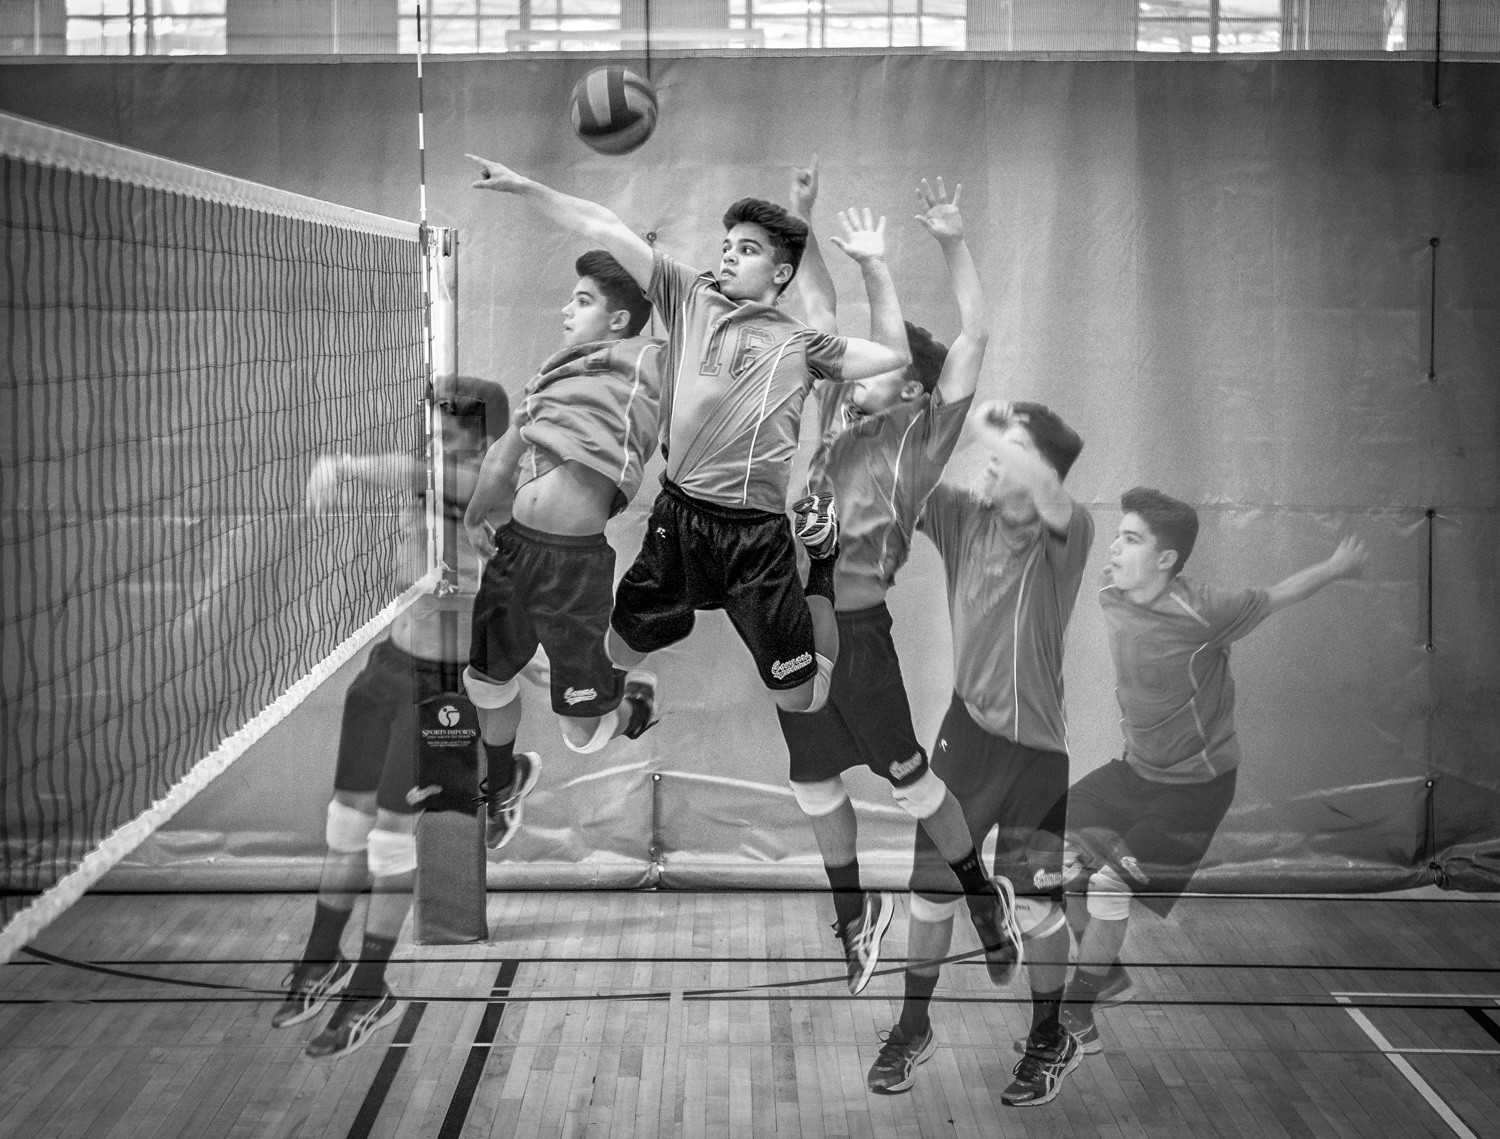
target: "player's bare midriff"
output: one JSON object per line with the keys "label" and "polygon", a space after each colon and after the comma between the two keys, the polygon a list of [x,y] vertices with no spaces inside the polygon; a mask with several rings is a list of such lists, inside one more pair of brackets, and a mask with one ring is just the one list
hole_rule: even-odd
{"label": "player's bare midriff", "polygon": [[611,479],[575,461],[570,460],[522,486],[515,495],[512,516],[523,525],[540,532],[564,536],[585,536],[603,533],[618,488]]}

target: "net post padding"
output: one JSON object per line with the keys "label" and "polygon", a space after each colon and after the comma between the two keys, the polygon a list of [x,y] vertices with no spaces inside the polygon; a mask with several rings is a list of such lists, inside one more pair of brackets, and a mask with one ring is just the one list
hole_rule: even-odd
{"label": "net post padding", "polygon": [[418,225],[259,184],[67,131],[13,115],[0,113],[0,152],[26,162],[157,190],[164,190],[212,202],[414,242],[420,238]]}
{"label": "net post padding", "polygon": [[47,889],[0,930],[0,966],[8,962],[15,953],[70,907],[119,862],[301,704],[316,689],[378,635],[422,595],[433,591],[439,578],[436,571],[427,572],[394,601],[345,640],[273,702],[201,760],[154,805],[114,831],[80,861],[80,865]]}

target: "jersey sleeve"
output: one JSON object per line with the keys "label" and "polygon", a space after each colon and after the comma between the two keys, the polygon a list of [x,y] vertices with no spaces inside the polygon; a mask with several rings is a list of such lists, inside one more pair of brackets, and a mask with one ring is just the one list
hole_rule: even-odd
{"label": "jersey sleeve", "polygon": [[1088,508],[1074,501],[1066,533],[1060,535],[1045,527],[1047,557],[1055,566],[1054,580],[1058,582],[1060,591],[1069,596],[1075,595],[1084,575],[1095,532],[1094,522]]}
{"label": "jersey sleeve", "polygon": [[814,379],[841,382],[843,377],[843,363],[847,342],[846,338],[814,331],[806,338],[805,355],[808,368]]}
{"label": "jersey sleeve", "polygon": [[943,400],[940,391],[935,387],[928,398],[929,414],[926,421],[923,442],[923,454],[929,461],[939,465],[946,465],[955,448],[973,401],[972,395],[951,403]]}
{"label": "jersey sleeve", "polygon": [[688,297],[700,285],[699,274],[692,269],[659,250],[653,250],[653,265],[651,278],[646,294],[669,331],[677,331],[677,325]]}
{"label": "jersey sleeve", "polygon": [[939,483],[932,491],[928,497],[918,521],[918,528],[930,538],[946,561],[955,546],[962,528],[964,515],[971,498],[967,492],[946,483]]}
{"label": "jersey sleeve", "polygon": [[1201,615],[1207,621],[1209,638],[1215,642],[1228,643],[1243,637],[1252,631],[1269,616],[1271,611],[1269,593],[1263,589],[1225,590],[1203,585],[1197,592],[1196,601]]}

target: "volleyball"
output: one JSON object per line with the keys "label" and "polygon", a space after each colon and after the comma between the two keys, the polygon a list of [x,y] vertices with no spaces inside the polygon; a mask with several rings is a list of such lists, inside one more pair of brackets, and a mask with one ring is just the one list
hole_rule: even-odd
{"label": "volleyball", "polygon": [[575,132],[584,143],[597,152],[609,155],[621,155],[635,150],[649,138],[656,123],[658,106],[654,90],[649,82],[638,74],[620,66],[610,66],[592,70],[574,87],[571,100],[571,116]]}

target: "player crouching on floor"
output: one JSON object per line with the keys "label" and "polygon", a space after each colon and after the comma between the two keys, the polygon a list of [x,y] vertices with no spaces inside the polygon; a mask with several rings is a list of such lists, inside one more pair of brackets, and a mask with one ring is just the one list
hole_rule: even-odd
{"label": "player crouching on floor", "polygon": [[[460,620],[458,638],[444,635],[441,609],[428,594],[397,616],[387,637],[377,642],[345,695],[333,797],[327,809],[325,856],[311,931],[302,957],[287,976],[288,996],[272,1016],[273,1027],[289,1027],[314,1017],[329,999],[342,994],[325,1027],[306,1046],[308,1056],[338,1057],[359,1048],[376,1030],[394,1022],[401,1008],[385,981],[386,967],[410,908],[417,856],[415,829],[417,808],[408,797],[417,782],[418,705],[456,687],[460,668],[468,656],[467,623]],[[509,417],[507,397],[499,384],[465,377],[438,377],[436,394],[449,471],[441,483],[455,492],[441,507],[456,522],[472,492],[487,442],[502,432]],[[406,454],[324,456],[313,466],[305,496],[313,514],[333,508],[346,491],[359,484],[410,490],[411,500],[403,508],[400,555],[409,578],[418,577],[425,563],[427,531],[421,501],[427,477],[424,461]],[[339,947],[356,899],[368,886],[370,894],[358,962],[345,959]],[[459,538],[459,595],[474,594],[478,556]]]}
{"label": "player crouching on floor", "polygon": [[[550,660],[552,702],[568,749],[585,754],[597,752],[615,737],[638,738],[655,720],[656,678],[647,671],[627,673],[614,665],[606,645],[613,605],[615,553],[604,533],[606,523],[632,500],[656,444],[662,341],[640,336],[652,309],[636,283],[610,254],[594,249],[576,260],[577,283],[563,312],[561,347],[526,385],[505,436],[487,452],[464,521],[469,539],[487,560],[474,609],[470,656],[464,679],[468,695],[478,709],[492,788],[506,785],[505,767],[524,769],[521,796],[536,780],[540,762],[534,753],[513,753],[522,710],[518,676],[541,644]],[[489,847],[502,846],[520,821],[520,797],[509,806],[491,800],[486,832]]]}

